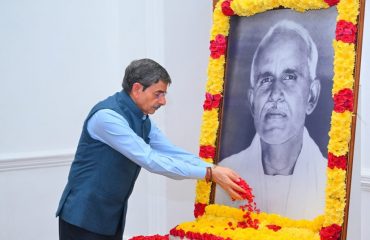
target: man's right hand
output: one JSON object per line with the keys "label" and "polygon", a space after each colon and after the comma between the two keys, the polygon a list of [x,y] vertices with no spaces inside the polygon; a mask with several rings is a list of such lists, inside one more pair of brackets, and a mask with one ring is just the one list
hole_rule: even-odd
{"label": "man's right hand", "polygon": [[237,200],[241,200],[243,199],[239,193],[237,192],[245,193],[245,190],[237,184],[234,182],[238,182],[240,178],[240,176],[235,172],[232,169],[224,167],[218,166],[216,166],[212,168],[212,177],[214,182],[218,184],[229,194],[231,198]]}

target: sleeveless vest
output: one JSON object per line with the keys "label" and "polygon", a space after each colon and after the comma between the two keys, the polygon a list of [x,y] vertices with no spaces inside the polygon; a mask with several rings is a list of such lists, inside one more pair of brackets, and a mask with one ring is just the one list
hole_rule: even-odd
{"label": "sleeveless vest", "polygon": [[151,127],[149,118],[145,116],[128,95],[123,91],[115,94],[100,102],[92,108],[85,121],[75,157],[72,163],[67,184],[62,195],[56,215],[60,217],[67,222],[74,225],[99,234],[110,235],[114,235],[122,223],[122,229],[124,229],[128,198],[130,196],[141,167],[120,153],[109,146],[92,138],[89,134],[87,128],[87,122],[94,113],[102,109],[111,109],[124,117],[128,122],[131,129],[147,143],[149,143],[148,137]]}

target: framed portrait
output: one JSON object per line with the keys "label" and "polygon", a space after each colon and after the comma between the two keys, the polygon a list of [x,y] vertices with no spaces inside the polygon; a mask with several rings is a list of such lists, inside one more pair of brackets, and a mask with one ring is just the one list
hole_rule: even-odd
{"label": "framed portrait", "polygon": [[[360,1],[346,0],[318,0],[306,2],[296,1],[225,0],[216,2],[211,32],[209,65],[200,142],[200,155],[205,161],[234,169],[246,182],[252,190],[256,208],[248,214],[258,225],[251,225],[255,233],[245,232],[245,236],[259,234],[268,226],[278,226],[282,237],[289,237],[288,230],[301,237],[309,232],[312,236],[306,239],[326,239],[326,235],[337,236],[345,240],[346,233],[352,165],[361,51],[364,3]],[[212,214],[229,216],[231,211],[244,211],[245,201],[234,201],[217,185],[198,180],[196,191],[195,216],[199,218]],[[232,238],[234,230],[223,234]]]}
{"label": "framed portrait", "polygon": [[[280,9],[269,11],[250,17],[231,17],[226,64],[225,81],[223,96],[222,119],[220,132],[218,164],[235,169],[253,190],[257,205],[261,211],[278,214],[297,219],[312,219],[324,212],[327,158],[328,133],[330,129],[330,119],[333,103],[331,96],[333,73],[333,55],[332,41],[335,35],[336,17],[336,9],[332,7],[327,9],[298,13],[290,9]],[[244,202],[233,201],[221,188],[216,188],[215,203],[233,206],[244,205]]]}

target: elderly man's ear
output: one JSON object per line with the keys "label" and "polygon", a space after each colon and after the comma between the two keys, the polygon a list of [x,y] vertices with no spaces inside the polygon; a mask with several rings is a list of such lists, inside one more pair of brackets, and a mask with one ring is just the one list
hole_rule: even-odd
{"label": "elderly man's ear", "polygon": [[250,111],[253,117],[254,117],[254,100],[253,102],[254,98],[254,94],[252,89],[249,89],[247,95],[248,93],[248,98],[250,109]]}
{"label": "elderly man's ear", "polygon": [[308,102],[306,112],[307,115],[311,114],[314,110],[317,104],[319,97],[321,88],[321,84],[319,79],[315,78],[311,83],[310,86],[310,90],[308,98]]}

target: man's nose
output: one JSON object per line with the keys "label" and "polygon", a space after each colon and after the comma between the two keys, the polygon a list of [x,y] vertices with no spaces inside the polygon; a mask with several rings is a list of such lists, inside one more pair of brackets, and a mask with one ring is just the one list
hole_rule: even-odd
{"label": "man's nose", "polygon": [[274,102],[283,100],[284,96],[283,97],[282,84],[278,81],[274,81],[271,86],[269,100]]}
{"label": "man's nose", "polygon": [[166,97],[167,96],[163,95],[159,98],[159,102],[161,105],[165,105],[166,103]]}

